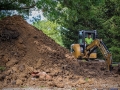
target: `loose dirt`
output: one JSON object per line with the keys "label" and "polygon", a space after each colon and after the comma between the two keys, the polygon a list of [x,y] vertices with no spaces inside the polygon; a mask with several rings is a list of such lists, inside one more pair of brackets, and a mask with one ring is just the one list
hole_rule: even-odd
{"label": "loose dirt", "polygon": [[[10,16],[12,17],[7,17],[1,20],[0,21],[0,67],[1,65],[0,74],[0,88],[13,87],[27,87],[31,86],[48,87],[68,88],[75,87],[82,90],[82,88],[88,88],[86,89],[95,88],[110,88],[115,87],[119,88],[120,86],[120,70],[115,66],[111,72],[106,71],[105,64],[105,62],[98,62],[94,61],[88,62],[84,61],[80,61],[76,59],[70,54],[69,50],[66,49],[57,44],[56,42],[46,35],[40,30],[39,30],[26,22],[21,16]],[[5,67],[5,69],[2,68]]]}

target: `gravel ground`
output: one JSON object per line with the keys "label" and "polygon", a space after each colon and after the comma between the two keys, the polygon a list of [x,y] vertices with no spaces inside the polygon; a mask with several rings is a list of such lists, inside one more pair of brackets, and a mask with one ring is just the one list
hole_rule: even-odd
{"label": "gravel ground", "polygon": [[66,88],[36,88],[31,87],[27,88],[5,88],[1,90],[120,90],[120,88],[98,88],[100,89],[94,88],[93,89],[87,88],[68,88],[70,89]]}
{"label": "gravel ground", "polygon": [[65,88],[36,88],[31,87],[27,88],[5,88],[1,90],[77,90],[74,88],[69,89]]}

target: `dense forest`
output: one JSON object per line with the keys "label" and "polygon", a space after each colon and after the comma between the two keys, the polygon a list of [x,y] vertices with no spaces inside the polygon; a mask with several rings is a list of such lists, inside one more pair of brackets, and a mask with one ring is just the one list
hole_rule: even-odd
{"label": "dense forest", "polygon": [[30,12],[28,11],[32,8],[37,8],[38,10],[42,10],[43,14],[47,19],[47,20],[40,21],[36,20],[33,24],[33,25],[41,30],[56,41],[58,43],[62,46],[63,46],[69,49],[71,44],[73,43],[77,43],[78,41],[78,31],[81,30],[97,30],[98,34],[98,37],[101,38],[108,48],[112,54],[114,62],[115,61],[116,61],[120,62],[120,38],[119,40],[120,34],[120,0],[1,0],[0,3],[0,17],[1,19],[9,15],[13,15],[17,13],[14,12],[13,14],[13,10],[15,10],[17,11],[19,15],[23,15],[24,19],[28,17]]}

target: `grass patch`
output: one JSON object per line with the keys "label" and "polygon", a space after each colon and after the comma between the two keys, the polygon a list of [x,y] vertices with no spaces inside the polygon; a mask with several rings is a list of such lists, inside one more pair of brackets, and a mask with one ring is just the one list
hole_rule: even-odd
{"label": "grass patch", "polygon": [[85,78],[85,81],[88,81],[89,79],[90,78]]}
{"label": "grass patch", "polygon": [[0,66],[0,71],[4,71],[6,68],[2,66]]}
{"label": "grass patch", "polygon": [[112,64],[112,66],[116,67],[117,66],[119,65],[117,64]]}

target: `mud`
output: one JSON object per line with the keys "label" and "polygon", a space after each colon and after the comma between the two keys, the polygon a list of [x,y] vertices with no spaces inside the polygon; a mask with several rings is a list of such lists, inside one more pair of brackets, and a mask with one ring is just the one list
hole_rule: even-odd
{"label": "mud", "polygon": [[[57,44],[56,42],[46,35],[40,30],[39,30],[26,22],[21,16],[10,16],[12,17],[7,17],[1,20],[0,21],[0,66],[6,68],[4,69],[0,68],[0,88],[13,87],[27,87],[32,86],[49,87],[68,88],[72,87],[81,88],[105,88],[120,87],[120,70],[115,66],[111,72],[106,71],[105,62],[89,61],[91,62],[81,61],[76,59],[70,54],[69,50],[66,49]],[[37,71],[39,73],[38,77],[35,76]]]}

